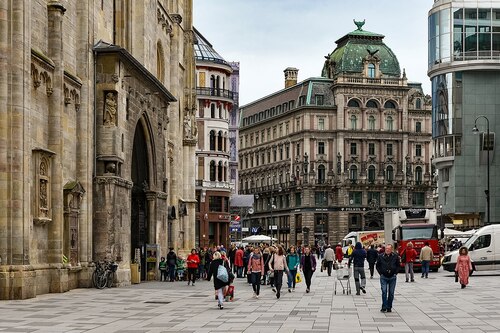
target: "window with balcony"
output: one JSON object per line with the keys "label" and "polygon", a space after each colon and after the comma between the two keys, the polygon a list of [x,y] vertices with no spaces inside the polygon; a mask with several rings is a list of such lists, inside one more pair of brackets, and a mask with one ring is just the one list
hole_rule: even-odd
{"label": "window with balcony", "polygon": [[325,154],[325,143],[323,142],[318,142],[318,154],[321,155]]}
{"label": "window with balcony", "polygon": [[416,185],[421,185],[423,180],[423,172],[422,167],[418,166],[415,169],[415,181]]}
{"label": "window with balcony", "polygon": [[351,165],[350,169],[349,170],[349,178],[352,183],[356,183],[358,179],[358,169],[356,165]]}
{"label": "window with balcony", "polygon": [[416,109],[421,109],[422,107],[421,103],[421,99],[419,98],[417,98],[415,102],[415,105]]}
{"label": "window with balcony", "polygon": [[326,181],[326,169],[324,165],[319,165],[318,168],[318,183],[320,184],[324,184]]}
{"label": "window with balcony", "polygon": [[374,183],[376,178],[376,170],[375,166],[371,165],[368,168],[368,179],[369,183]]}

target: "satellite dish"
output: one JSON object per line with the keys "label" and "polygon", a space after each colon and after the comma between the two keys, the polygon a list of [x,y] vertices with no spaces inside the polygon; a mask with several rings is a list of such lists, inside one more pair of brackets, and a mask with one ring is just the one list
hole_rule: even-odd
{"label": "satellite dish", "polygon": [[253,214],[254,213],[254,209],[253,208],[249,208],[248,210],[248,214]]}

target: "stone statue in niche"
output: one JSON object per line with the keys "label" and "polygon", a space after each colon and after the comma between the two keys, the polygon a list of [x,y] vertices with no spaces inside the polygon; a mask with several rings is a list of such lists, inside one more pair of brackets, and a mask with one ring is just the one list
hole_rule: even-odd
{"label": "stone statue in niche", "polygon": [[40,200],[40,208],[46,208],[48,207],[47,194],[47,183],[45,180],[41,180],[40,183],[40,194],[39,192]]}
{"label": "stone statue in niche", "polygon": [[337,155],[337,174],[340,175],[341,173],[341,161],[342,155],[341,157],[340,151]]}
{"label": "stone statue in niche", "polygon": [[104,121],[104,125],[116,125],[116,121],[117,105],[115,94],[111,92],[107,92],[105,100]]}
{"label": "stone statue in niche", "polygon": [[189,117],[187,114],[184,118],[184,138],[188,139],[192,138],[191,122]]}

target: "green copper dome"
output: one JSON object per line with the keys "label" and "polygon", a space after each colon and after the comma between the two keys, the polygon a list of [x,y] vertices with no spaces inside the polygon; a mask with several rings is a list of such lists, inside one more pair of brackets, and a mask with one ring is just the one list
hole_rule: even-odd
{"label": "green copper dome", "polygon": [[364,60],[371,62],[378,62],[380,71],[382,76],[387,76],[400,77],[401,73],[399,63],[396,56],[392,51],[383,41],[384,35],[369,32],[362,29],[364,22],[360,22],[354,21],[358,28],[336,41],[337,46],[335,50],[327,56],[325,56],[326,60],[322,72],[322,77],[327,77],[332,78],[339,74],[358,74],[363,73],[364,67]]}

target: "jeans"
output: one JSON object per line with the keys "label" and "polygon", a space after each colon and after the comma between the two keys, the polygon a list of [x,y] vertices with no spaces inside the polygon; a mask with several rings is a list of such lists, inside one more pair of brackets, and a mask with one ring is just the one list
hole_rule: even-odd
{"label": "jeans", "polygon": [[426,260],[422,260],[422,277],[428,277],[430,261]]}
{"label": "jeans", "polygon": [[412,262],[408,262],[406,263],[405,264],[405,275],[407,283],[410,275],[412,282],[414,279],[414,268],[413,270],[414,263]]}
{"label": "jeans", "polygon": [[288,286],[288,288],[295,288],[296,284],[295,278],[297,274],[297,269],[290,269],[287,282]]}
{"label": "jeans", "polygon": [[396,286],[397,276],[395,275],[391,277],[386,277],[382,275],[380,276],[380,280],[382,295],[382,308],[385,309],[392,309],[392,305],[394,297],[395,288]]}
{"label": "jeans", "polygon": [[261,272],[252,272],[251,275],[252,287],[253,289],[255,294],[258,295],[260,294],[260,288]]}
{"label": "jeans", "polygon": [[175,267],[177,266],[173,265],[168,265],[168,269],[170,281],[175,281],[175,270],[176,272]]}
{"label": "jeans", "polygon": [[353,271],[354,279],[356,288],[356,292],[358,293],[360,292],[360,288],[365,288],[366,284],[366,279],[364,267],[360,267],[354,266]]}
{"label": "jeans", "polygon": [[237,272],[236,270],[237,276],[238,278],[242,278],[243,276],[243,266],[237,266]]}

